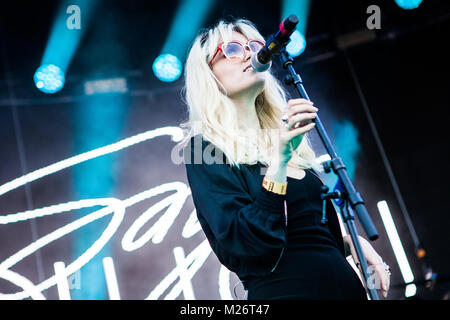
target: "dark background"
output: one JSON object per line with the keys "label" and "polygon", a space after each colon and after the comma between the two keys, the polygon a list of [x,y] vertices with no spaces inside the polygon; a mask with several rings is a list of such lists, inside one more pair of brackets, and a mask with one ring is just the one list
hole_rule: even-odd
{"label": "dark background", "polygon": [[[392,1],[317,1],[312,1],[306,35],[308,49],[296,59],[295,66],[311,99],[320,110],[319,115],[333,140],[338,134],[336,124],[348,119],[357,129],[360,148],[356,164],[354,182],[365,201],[381,237],[372,244],[392,268],[390,299],[404,299],[403,290],[394,287],[403,281],[376,206],[381,199],[388,202],[416,280],[423,278],[421,263],[415,256],[414,246],[364,109],[367,106],[403,197],[417,235],[438,278],[449,274],[450,256],[448,231],[450,207],[447,200],[448,178],[446,163],[449,155],[447,109],[450,103],[449,80],[449,53],[450,2],[426,0],[416,10],[402,10]],[[26,1],[2,2],[0,9],[0,41],[2,62],[0,66],[0,186],[26,173],[103,145],[94,145],[88,150],[80,150],[77,114],[90,113],[83,91],[83,82],[94,77],[127,77],[129,92],[120,96],[123,115],[117,135],[106,137],[107,144],[159,127],[176,126],[187,118],[186,106],[181,101],[182,78],[172,83],[163,83],[152,74],[151,64],[159,54],[179,1],[128,1],[100,1],[66,74],[66,86],[55,95],[46,95],[34,88],[33,75],[42,58],[58,7],[58,1]],[[178,236],[194,207],[189,197],[173,227],[160,245],[149,244],[129,254],[120,248],[120,240],[130,225],[147,207],[128,209],[126,218],[109,245],[114,260],[122,299],[143,299],[174,266],[172,248],[182,245],[187,255],[205,238],[202,232],[187,240]],[[152,143],[138,145],[112,158],[111,178],[116,188],[107,195],[123,199],[159,184],[174,181],[187,182],[183,165],[170,164],[170,150],[174,144],[167,136]],[[74,171],[70,168],[0,196],[0,214],[4,215],[79,199],[73,189]],[[265,37],[274,32],[280,21],[279,1],[256,1],[217,1],[202,26],[209,26],[222,17],[244,17],[254,22]],[[0,227],[0,262],[31,242],[34,238],[33,231],[41,236],[70,221],[69,217],[54,217]],[[72,234],[26,258],[12,269],[36,284],[53,275],[53,261],[71,261]],[[217,278],[219,267],[217,259],[211,255],[192,281],[197,299],[218,299]],[[367,6],[377,4],[381,10],[381,29],[374,31],[376,38],[344,49],[338,45],[349,33],[366,30]],[[418,285],[417,299],[442,299],[450,287],[443,279],[430,290]],[[5,280],[0,280],[0,293],[16,293],[18,288]],[[42,293],[49,299],[57,299],[56,289],[52,287]],[[312,137],[319,155],[324,151],[314,133]],[[100,123],[92,132],[101,133],[103,127]],[[285,72],[276,64],[280,78]],[[237,281],[232,274],[231,289]],[[289,88],[292,97],[297,94]]]}

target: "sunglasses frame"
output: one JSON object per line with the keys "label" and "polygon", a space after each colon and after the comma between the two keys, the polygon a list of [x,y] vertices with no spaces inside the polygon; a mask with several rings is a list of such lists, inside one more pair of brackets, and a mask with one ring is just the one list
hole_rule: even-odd
{"label": "sunglasses frame", "polygon": [[211,60],[210,59],[209,65],[211,68],[211,64],[214,59],[219,52],[220,50],[226,58],[230,60],[232,59],[230,57],[229,59],[225,53],[224,53],[223,49],[223,45],[226,44],[233,43],[237,43],[241,45],[244,50],[244,56],[245,58],[245,53],[246,47],[250,48],[251,51],[253,52],[250,47],[250,45],[249,47],[250,42],[257,42],[263,46],[265,45],[265,42],[259,40],[253,39],[251,39],[244,43],[238,40],[234,40],[226,42],[222,42],[218,45],[215,53]]}

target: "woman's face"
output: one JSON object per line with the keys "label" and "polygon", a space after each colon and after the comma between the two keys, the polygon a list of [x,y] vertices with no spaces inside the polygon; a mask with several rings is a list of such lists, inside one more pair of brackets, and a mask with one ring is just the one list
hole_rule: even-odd
{"label": "woman's face", "polygon": [[[264,87],[264,72],[257,72],[253,70],[253,68],[246,69],[250,64],[250,60],[253,52],[245,45],[245,58],[238,60],[231,60],[226,58],[220,50],[211,63],[213,72],[217,78],[225,88],[230,98],[246,95],[256,96],[261,93]],[[247,43],[248,39],[238,32],[233,31],[233,35],[232,40],[237,40],[243,43]]]}

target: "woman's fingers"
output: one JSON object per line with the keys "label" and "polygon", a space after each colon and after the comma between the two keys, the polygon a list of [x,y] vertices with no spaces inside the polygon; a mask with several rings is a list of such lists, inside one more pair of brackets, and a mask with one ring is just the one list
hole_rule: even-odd
{"label": "woman's fingers", "polygon": [[371,266],[376,273],[376,275],[378,279],[381,287],[376,289],[380,289],[384,298],[386,298],[389,290],[390,282],[390,277],[389,273],[385,270],[383,265],[377,264]]}
{"label": "woman's fingers", "polygon": [[286,114],[288,121],[289,128],[296,128],[302,125],[302,121],[315,119],[317,116],[316,112],[318,111],[318,108],[314,107],[311,102],[304,99],[296,99],[292,100],[289,100],[289,105],[286,111]]}
{"label": "woman's fingers", "polygon": [[315,122],[307,123],[306,120],[314,119],[317,115],[313,115],[318,109],[312,106],[313,102],[301,98],[299,99],[292,99],[288,101],[288,105],[280,122],[281,135],[280,140],[280,152],[284,155],[288,154],[291,155],[291,148],[296,149],[302,139],[302,135],[311,130],[315,127]]}
{"label": "woman's fingers", "polygon": [[390,282],[390,276],[384,268],[383,267],[382,273],[383,275],[382,280],[382,287],[383,295],[386,299],[389,288]]}
{"label": "woman's fingers", "polygon": [[380,278],[381,285],[381,289],[383,297],[386,298],[389,288],[390,277],[386,270],[385,271],[383,266],[378,266],[377,270],[376,268],[378,274]]}
{"label": "woman's fingers", "polygon": [[311,105],[307,104],[299,104],[301,105],[297,105],[289,106],[286,111],[288,117],[291,117],[298,113],[310,112],[313,113],[318,111],[319,109]]}
{"label": "woman's fingers", "polygon": [[298,98],[296,99],[289,99],[288,102],[288,106],[291,106],[301,104],[307,104],[312,105],[313,103],[313,102],[303,98]]}
{"label": "woman's fingers", "polygon": [[307,120],[312,120],[316,118],[318,114],[314,113],[297,113],[297,114],[293,116],[288,119],[288,123],[290,127],[290,128],[294,128],[297,123],[298,123],[297,127],[298,127],[304,122]]}
{"label": "woman's fingers", "polygon": [[305,125],[298,128],[289,130],[288,134],[289,134],[288,140],[290,140],[295,137],[303,134],[313,129],[315,125],[315,123],[311,123],[306,125]]}
{"label": "woman's fingers", "polygon": [[386,279],[386,283],[387,282],[385,291],[384,295],[385,299],[387,297],[390,286],[390,275],[387,275]]}

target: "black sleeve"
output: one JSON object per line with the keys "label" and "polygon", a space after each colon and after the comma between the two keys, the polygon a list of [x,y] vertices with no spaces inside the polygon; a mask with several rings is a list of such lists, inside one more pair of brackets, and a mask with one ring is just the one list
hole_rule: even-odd
{"label": "black sleeve", "polygon": [[284,208],[285,195],[281,195],[270,192],[261,186],[259,191],[254,198],[248,193],[239,179],[236,170],[238,169],[225,162],[208,164],[203,160],[199,163],[194,164],[194,146],[189,146],[184,150],[191,153],[191,163],[185,163],[187,176],[198,218],[210,242],[215,244],[231,255],[239,257],[255,257],[267,255],[277,251],[286,244],[286,232]]}

